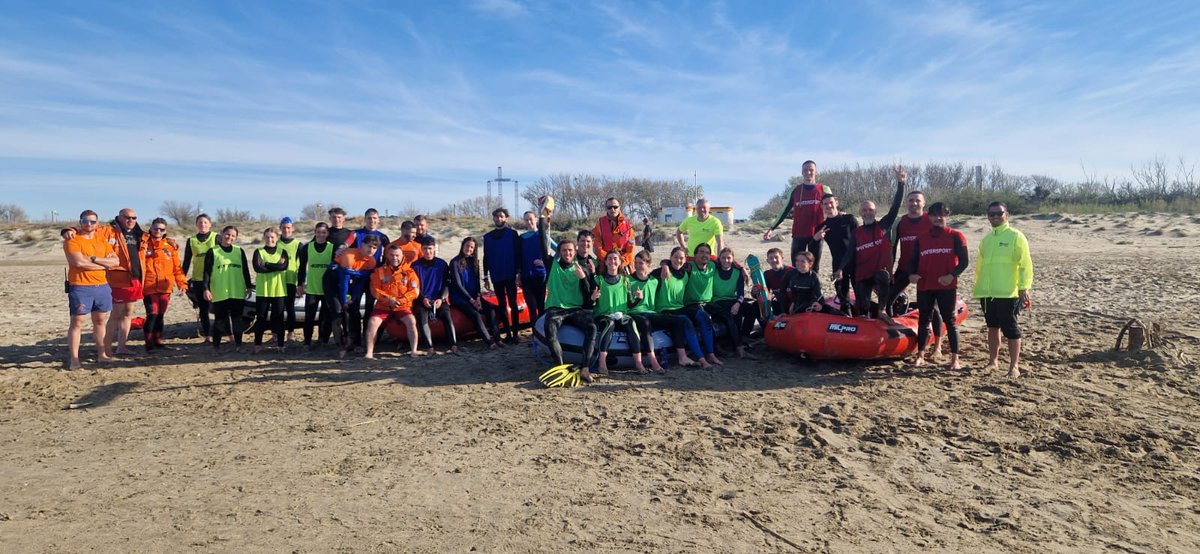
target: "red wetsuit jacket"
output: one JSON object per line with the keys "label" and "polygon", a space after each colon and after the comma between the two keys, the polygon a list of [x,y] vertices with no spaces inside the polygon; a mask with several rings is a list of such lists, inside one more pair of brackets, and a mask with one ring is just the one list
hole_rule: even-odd
{"label": "red wetsuit jacket", "polygon": [[824,216],[821,204],[821,199],[825,192],[824,184],[818,183],[811,186],[801,184],[794,189],[790,198],[793,218],[792,227],[792,237],[810,237],[814,234],[816,227],[824,221]]}
{"label": "red wetsuit jacket", "polygon": [[[907,269],[911,275],[918,275],[922,278],[917,283],[917,291],[938,290],[955,290],[957,286],[957,277],[967,268],[968,258],[965,235],[955,229],[932,227],[930,230],[913,241],[914,247],[913,256]],[[956,278],[948,285],[942,285],[937,279],[950,273]]]}
{"label": "red wetsuit jacket", "polygon": [[901,217],[896,226],[896,245],[899,249],[896,270],[907,272],[912,255],[914,241],[920,236],[928,232],[933,226],[927,214],[923,214],[915,219],[908,216]]}

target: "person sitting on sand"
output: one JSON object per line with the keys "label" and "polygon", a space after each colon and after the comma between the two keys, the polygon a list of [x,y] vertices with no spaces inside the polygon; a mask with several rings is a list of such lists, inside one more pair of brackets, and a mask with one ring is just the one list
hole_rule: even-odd
{"label": "person sitting on sand", "polygon": [[1010,358],[1008,378],[1020,378],[1019,362],[1022,336],[1017,320],[1020,309],[1029,309],[1031,302],[1030,290],[1033,280],[1033,266],[1026,237],[1008,224],[1009,214],[1006,203],[997,201],[988,206],[987,216],[993,230],[981,240],[973,296],[980,300],[988,329],[989,362],[986,369],[994,369],[998,366],[1001,332],[1007,338]]}
{"label": "person sitting on sand", "polygon": [[398,318],[405,328],[411,356],[423,356],[427,353],[419,350],[416,320],[412,311],[414,302],[420,295],[420,286],[418,277],[409,264],[405,263],[405,254],[398,245],[389,245],[386,251],[383,265],[375,269],[371,274],[371,289],[376,302],[367,322],[365,359],[374,359],[374,350],[379,329],[389,318]]}
{"label": "person sitting on sand", "polygon": [[[949,369],[956,370],[961,369],[959,358],[959,340],[956,321],[954,316],[957,299],[957,278],[966,270],[968,263],[966,240],[962,233],[945,225],[951,210],[939,201],[929,207],[928,217],[932,227],[912,242],[909,264],[905,272],[910,282],[917,285],[917,302],[919,314],[918,348],[914,365],[923,366],[926,343],[929,339],[932,316],[936,311],[948,315],[944,321],[951,354]],[[935,331],[940,331],[941,323],[936,321],[932,325]]]}

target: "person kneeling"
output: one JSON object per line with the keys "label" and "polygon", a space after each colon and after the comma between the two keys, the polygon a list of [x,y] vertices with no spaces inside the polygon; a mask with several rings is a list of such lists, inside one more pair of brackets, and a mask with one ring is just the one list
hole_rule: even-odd
{"label": "person kneeling", "polygon": [[405,328],[411,355],[418,356],[427,354],[418,349],[416,320],[412,312],[413,302],[419,295],[419,279],[410,266],[404,263],[404,253],[398,245],[390,245],[385,254],[385,265],[375,270],[371,276],[371,289],[376,299],[375,306],[368,321],[365,359],[374,359],[374,348],[379,329],[386,320],[392,317],[399,318]]}

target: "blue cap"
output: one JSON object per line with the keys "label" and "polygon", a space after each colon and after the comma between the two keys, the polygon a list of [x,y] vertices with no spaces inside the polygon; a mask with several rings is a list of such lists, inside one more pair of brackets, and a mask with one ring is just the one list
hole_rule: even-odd
{"label": "blue cap", "polygon": [[289,217],[286,217],[286,216],[281,219],[280,224],[286,224],[293,223],[293,220]]}

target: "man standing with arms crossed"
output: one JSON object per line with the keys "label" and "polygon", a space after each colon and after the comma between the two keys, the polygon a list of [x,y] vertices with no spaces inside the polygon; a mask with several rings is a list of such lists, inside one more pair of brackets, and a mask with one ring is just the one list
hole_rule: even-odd
{"label": "man standing with arms crossed", "polygon": [[69,267],[67,288],[71,320],[67,335],[70,358],[68,369],[82,369],[79,356],[82,328],[89,315],[93,325],[93,334],[97,350],[97,362],[108,363],[114,361],[106,340],[106,323],[112,307],[112,292],[106,276],[107,269],[118,267],[120,262],[110,243],[96,234],[99,222],[96,212],[87,209],[80,214],[80,230],[64,242],[64,250]]}
{"label": "man standing with arms crossed", "polygon": [[993,229],[981,240],[974,287],[974,297],[980,300],[988,331],[989,362],[985,370],[995,369],[999,362],[1000,336],[1002,332],[1008,341],[1009,355],[1009,378],[1019,378],[1021,374],[1019,367],[1022,334],[1017,322],[1017,316],[1021,309],[1028,309],[1031,305],[1030,290],[1033,278],[1033,267],[1026,237],[1008,224],[1009,214],[1006,203],[997,201],[988,205],[987,218]]}
{"label": "man standing with arms crossed", "polygon": [[[814,257],[813,272],[819,271],[821,256],[820,240],[813,237],[816,228],[824,221],[821,199],[824,195],[832,192],[829,188],[817,182],[817,169],[815,161],[809,160],[802,164],[803,183],[793,188],[783,210],[777,219],[763,235],[763,240],[770,240],[774,230],[790,213],[793,219],[792,228],[791,254],[788,260],[794,260],[797,253],[803,250],[811,251]],[[839,262],[835,259],[834,264]]]}

